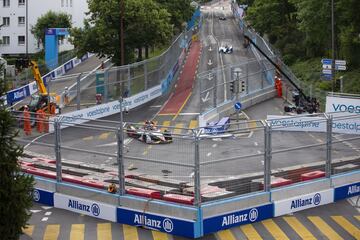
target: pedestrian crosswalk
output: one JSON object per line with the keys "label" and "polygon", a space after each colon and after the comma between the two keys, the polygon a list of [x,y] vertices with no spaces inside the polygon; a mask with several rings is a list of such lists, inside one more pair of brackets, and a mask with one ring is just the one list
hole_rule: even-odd
{"label": "pedestrian crosswalk", "polygon": [[[308,216],[304,217],[294,216],[286,216],[269,219],[255,223],[232,228],[227,230],[220,231],[205,237],[203,239],[225,240],[248,239],[254,240],[271,239],[277,239],[281,240],[292,239],[304,239],[308,240],[317,239],[345,239],[343,240],[352,239],[360,240],[360,215],[350,216],[333,216]],[[109,240],[113,239],[126,240],[152,239],[157,240],[175,240],[184,238],[171,235],[153,230],[146,230],[132,226],[106,222],[103,223],[89,224],[49,224],[44,226],[30,225],[22,231],[24,234],[36,239],[52,240],[63,239],[77,240],[90,239]]]}

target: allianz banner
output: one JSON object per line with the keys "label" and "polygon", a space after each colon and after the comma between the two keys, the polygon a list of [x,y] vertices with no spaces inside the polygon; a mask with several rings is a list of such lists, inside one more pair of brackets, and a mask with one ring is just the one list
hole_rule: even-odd
{"label": "allianz banner", "polygon": [[336,201],[360,195],[360,182],[356,182],[358,183],[355,183],[339,187],[335,188],[334,199]]}

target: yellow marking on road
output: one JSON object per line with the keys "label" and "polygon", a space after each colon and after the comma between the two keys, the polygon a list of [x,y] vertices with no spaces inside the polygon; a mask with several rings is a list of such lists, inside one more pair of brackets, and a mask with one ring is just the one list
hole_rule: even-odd
{"label": "yellow marking on road", "polygon": [[112,132],[107,132],[100,134],[99,137],[100,140],[106,140],[109,136],[111,133]]}
{"label": "yellow marking on road", "polygon": [[147,155],[149,150],[153,147],[150,145],[148,146],[147,146],[146,150],[141,154],[143,155]]}
{"label": "yellow marking on road", "polygon": [[324,143],[324,141],[314,136],[313,134],[309,133],[308,132],[309,136],[310,136],[314,139],[319,143]]}
{"label": "yellow marking on road", "polygon": [[156,240],[168,240],[168,235],[165,233],[153,230],[152,233],[153,239]]}
{"label": "yellow marking on road", "polygon": [[236,240],[236,239],[230,230],[225,230],[217,232],[217,234],[220,240]]}
{"label": "yellow marking on road", "polygon": [[123,229],[124,239],[127,240],[137,240],[139,239],[138,236],[137,228],[133,226],[125,225],[123,225]]}
{"label": "yellow marking on road", "polygon": [[174,129],[173,130],[173,134],[181,134],[181,133],[183,129],[182,129],[184,124],[180,123],[179,123],[177,124],[176,124]]}
{"label": "yellow marking on road", "polygon": [[172,116],[177,115],[172,113],[170,114],[156,114],[159,116]]}
{"label": "yellow marking on road", "polygon": [[354,216],[359,222],[360,220],[360,215],[358,216]]}
{"label": "yellow marking on road", "polygon": [[301,223],[300,222],[296,217],[283,217],[283,218],[295,231],[302,239],[311,240],[313,239],[316,240],[316,239],[310,231]]}
{"label": "yellow marking on road", "polygon": [[308,218],[323,234],[330,240],[335,240],[343,239],[324,221],[319,217],[315,216],[309,216]]}
{"label": "yellow marking on road", "polygon": [[23,233],[29,236],[32,236],[34,228],[34,225],[27,225],[26,228],[24,228],[22,229]]}
{"label": "yellow marking on road", "polygon": [[92,136],[87,137],[83,138],[84,141],[90,141],[94,139],[94,137]]}
{"label": "yellow marking on road", "polygon": [[331,216],[332,219],[343,228],[351,235],[356,239],[359,240],[360,238],[360,230],[352,224],[352,223],[342,216]]}
{"label": "yellow marking on road", "polygon": [[248,123],[250,130],[253,130],[257,128],[257,122],[255,121],[252,121],[248,122]]}
{"label": "yellow marking on road", "polygon": [[248,239],[255,240],[262,240],[261,236],[259,235],[255,229],[251,224],[248,224],[240,227],[242,231]]}
{"label": "yellow marking on road", "polygon": [[47,225],[45,231],[43,238],[43,240],[57,240],[59,235],[60,229],[60,225],[58,224],[55,224],[51,225]]}
{"label": "yellow marking on road", "polygon": [[100,223],[98,224],[97,225],[97,239],[106,240],[112,240],[112,236],[111,223]]}
{"label": "yellow marking on road", "polygon": [[169,121],[164,121],[162,125],[163,127],[162,126],[161,131],[163,131],[167,129],[167,127],[169,127],[171,122]]}
{"label": "yellow marking on road", "polygon": [[72,224],[71,229],[70,236],[70,240],[82,240],[84,239],[84,235],[85,225],[83,224]]}
{"label": "yellow marking on road", "polygon": [[262,221],[262,223],[271,235],[276,239],[283,240],[287,240],[289,239],[285,234],[279,227],[272,219],[270,219]]}
{"label": "yellow marking on road", "polygon": [[180,113],[186,104],[192,94],[192,93],[191,91],[182,105],[179,110],[173,118],[172,120],[174,121]]}
{"label": "yellow marking on road", "polygon": [[190,129],[193,129],[198,127],[198,121],[196,120],[191,120],[189,126]]}

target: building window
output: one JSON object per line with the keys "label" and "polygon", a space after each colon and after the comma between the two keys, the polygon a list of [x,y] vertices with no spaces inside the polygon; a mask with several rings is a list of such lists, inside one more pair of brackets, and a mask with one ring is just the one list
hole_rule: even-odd
{"label": "building window", "polygon": [[25,36],[18,36],[18,45],[24,45],[25,43]]}
{"label": "building window", "polygon": [[61,0],[61,7],[64,7],[64,0]]}
{"label": "building window", "polygon": [[10,7],[10,0],[3,0],[3,7]]}
{"label": "building window", "polygon": [[68,7],[68,0],[66,0],[66,7]]}
{"label": "building window", "polygon": [[5,45],[9,45],[10,43],[10,37],[8,36],[3,36],[2,39],[2,44]]}
{"label": "building window", "polygon": [[3,17],[3,26],[9,26],[10,24],[10,17]]}
{"label": "building window", "polygon": [[18,25],[24,25],[25,23],[25,17],[23,16],[19,17],[18,18]]}
{"label": "building window", "polygon": [[71,0],[70,1],[70,7],[72,7],[72,5],[73,1]]}
{"label": "building window", "polygon": [[25,0],[18,0],[18,5],[21,6],[25,5]]}

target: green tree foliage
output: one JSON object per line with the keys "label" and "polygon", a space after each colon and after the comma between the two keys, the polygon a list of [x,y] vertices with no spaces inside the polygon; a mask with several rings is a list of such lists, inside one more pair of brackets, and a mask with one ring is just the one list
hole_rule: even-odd
{"label": "green tree foliage", "polygon": [[[112,61],[117,65],[120,65],[120,0],[105,0],[101,1],[93,0],[89,0],[89,18],[85,20],[85,28],[76,28],[71,30],[72,40],[77,50],[77,55],[81,55],[87,52],[96,52],[100,57],[105,56],[112,57]],[[126,0],[125,3],[124,34],[126,50],[125,54],[127,63],[131,62],[133,50],[137,48],[152,46],[156,44],[162,44],[168,41],[172,35],[172,27],[170,23],[170,16],[166,9],[159,4],[152,0]]]}
{"label": "green tree foliage", "polygon": [[38,18],[37,23],[31,28],[31,32],[33,33],[35,37],[41,44],[45,44],[45,29],[48,28],[71,28],[72,24],[71,20],[71,16],[65,13],[58,13],[51,11],[50,11]]}
{"label": "green tree foliage", "polygon": [[[3,100],[0,97],[0,179],[0,239],[14,240],[19,239],[19,237],[22,232],[22,227],[25,227],[26,223],[30,216],[31,215],[27,212],[32,205],[32,198],[31,194],[33,187],[34,181],[32,176],[28,176],[21,173],[18,161],[18,159],[22,154],[22,147],[17,144],[14,139],[17,135],[18,131],[17,132],[15,121],[10,112],[6,110]],[[4,95],[6,91],[5,82],[2,77],[0,80],[0,96]],[[3,65],[0,66],[0,71],[3,71]]]}

